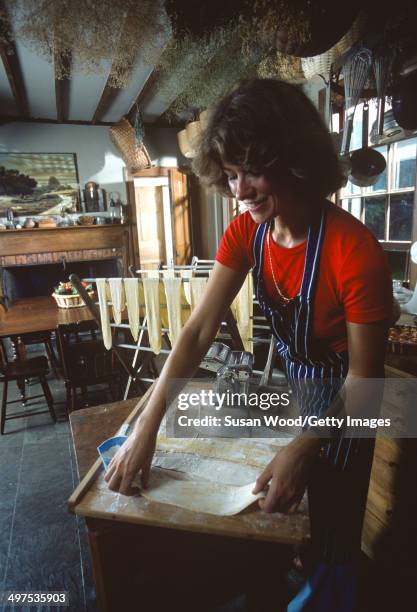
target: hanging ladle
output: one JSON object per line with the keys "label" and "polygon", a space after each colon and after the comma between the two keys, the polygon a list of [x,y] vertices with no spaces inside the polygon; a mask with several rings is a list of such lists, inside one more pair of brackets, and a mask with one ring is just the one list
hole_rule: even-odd
{"label": "hanging ladle", "polygon": [[362,187],[372,186],[377,182],[379,175],[386,169],[386,162],[384,156],[374,149],[368,147],[369,111],[369,107],[366,101],[363,107],[362,134],[362,148],[353,152],[350,156],[351,168],[349,179],[353,184]]}

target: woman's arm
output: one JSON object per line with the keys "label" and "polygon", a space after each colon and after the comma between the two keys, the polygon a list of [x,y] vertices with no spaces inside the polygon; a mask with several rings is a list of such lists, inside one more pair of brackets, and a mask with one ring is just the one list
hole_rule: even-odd
{"label": "woman's arm", "polygon": [[229,307],[244,281],[247,272],[235,270],[216,262],[203,295],[183,329],[162,370],[153,392],[144,410],[138,419],[133,430],[128,439],[112,460],[106,473],[105,479],[109,484],[110,489],[127,494],[131,491],[131,482],[140,469],[141,479],[145,487],[147,482],[158,429],[165,412],[166,386],[169,380],[187,378],[193,374],[210,346]]}
{"label": "woman's arm", "polygon": [[[349,370],[344,386],[344,409],[346,414],[367,417],[376,415],[369,412],[378,404],[375,394],[376,385],[362,385],[359,379],[384,378],[384,362],[389,324],[385,321],[368,324],[347,323],[347,328],[349,363]],[[265,512],[291,512],[295,511],[304,494],[308,479],[310,466],[322,444],[322,438],[316,433],[307,431],[296,438],[279,452],[258,478],[254,493],[261,491],[271,481],[267,497],[258,503]],[[333,403],[326,416],[339,416],[339,404]]]}

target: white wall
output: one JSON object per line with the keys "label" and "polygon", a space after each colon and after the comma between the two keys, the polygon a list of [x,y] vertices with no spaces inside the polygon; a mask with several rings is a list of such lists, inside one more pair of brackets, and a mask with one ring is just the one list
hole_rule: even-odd
{"label": "white wall", "polygon": [[117,191],[121,194],[122,201],[126,201],[126,192],[123,177],[123,171],[124,163],[109,136],[109,128],[102,126],[92,126],[14,122],[0,126],[0,152],[21,152],[76,153],[80,185],[81,189],[87,181],[93,181],[108,192]]}
{"label": "white wall", "polygon": [[190,160],[183,157],[178,148],[177,133],[180,128],[159,127],[145,126],[145,134],[144,141],[149,154],[154,164],[160,166],[168,167],[186,165],[190,165]]}
{"label": "white wall", "polygon": [[[109,136],[109,126],[93,126],[85,125],[12,122],[0,126],[0,152],[51,153],[76,153],[80,187],[82,190],[86,182],[91,181],[98,183],[101,188],[107,190],[107,197],[112,192],[119,192],[123,203],[127,200],[124,178],[124,172],[125,164],[118,150],[114,145]],[[161,128],[149,126],[145,132],[145,143],[154,165],[165,166],[173,166],[182,165],[190,161],[182,156],[179,150],[176,136],[178,129],[174,128]]]}
{"label": "white wall", "polygon": [[[89,180],[95,181],[104,189],[120,191],[123,181],[123,171],[124,163],[117,149],[113,144],[109,136],[109,128],[105,126],[92,126],[65,124],[50,124],[15,122],[0,126],[0,151],[15,152],[21,152],[76,153],[81,187]],[[157,165],[183,165],[191,162],[182,156],[178,148],[177,137],[178,128],[157,127],[147,126],[145,130],[145,144],[152,160]],[[123,197],[125,192],[123,186]]]}

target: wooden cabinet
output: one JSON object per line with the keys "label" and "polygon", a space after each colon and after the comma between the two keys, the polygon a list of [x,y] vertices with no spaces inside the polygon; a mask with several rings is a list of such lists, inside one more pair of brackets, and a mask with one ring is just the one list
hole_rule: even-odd
{"label": "wooden cabinet", "polygon": [[[413,558],[417,541],[417,497],[416,492],[417,438],[388,438],[377,435],[362,536],[362,549],[368,556],[377,561],[381,561],[385,564],[390,563],[397,567]],[[414,379],[415,377],[390,367],[386,367],[386,376],[390,378],[399,378]],[[401,393],[397,402],[401,402]]]}

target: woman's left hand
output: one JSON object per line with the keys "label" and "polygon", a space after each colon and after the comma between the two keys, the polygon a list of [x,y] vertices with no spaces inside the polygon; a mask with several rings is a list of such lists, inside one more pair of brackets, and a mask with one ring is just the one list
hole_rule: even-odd
{"label": "woman's left hand", "polygon": [[320,449],[321,443],[320,439],[314,435],[302,434],[281,450],[268,465],[258,478],[253,493],[255,494],[263,490],[270,480],[271,481],[266,498],[258,502],[264,512],[273,512],[292,513],[296,511],[306,489],[311,466]]}

